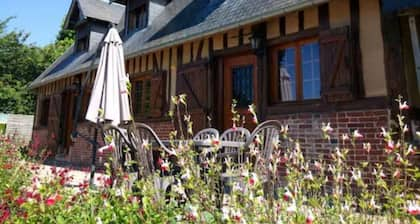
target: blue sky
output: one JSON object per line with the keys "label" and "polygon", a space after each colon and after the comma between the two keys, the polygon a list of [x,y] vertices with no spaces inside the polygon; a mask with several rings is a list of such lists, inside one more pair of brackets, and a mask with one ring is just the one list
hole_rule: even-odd
{"label": "blue sky", "polygon": [[60,28],[61,23],[71,4],[71,0],[1,0],[0,13],[0,20],[3,20],[8,17],[13,16],[17,17],[8,23],[8,30],[14,30],[12,29],[23,30],[30,33],[28,43],[34,43],[40,47],[53,42]]}

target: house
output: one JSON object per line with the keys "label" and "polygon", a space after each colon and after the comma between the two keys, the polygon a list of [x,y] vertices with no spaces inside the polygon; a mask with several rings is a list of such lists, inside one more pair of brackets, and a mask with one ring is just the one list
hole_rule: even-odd
{"label": "house", "polygon": [[[166,112],[173,107],[170,97],[180,93],[186,93],[195,131],[210,126],[223,130],[231,127],[231,105],[233,98],[237,101],[239,113],[244,114],[247,120],[246,127],[254,128],[247,110],[249,104],[255,104],[260,120],[277,119],[289,125],[291,135],[300,141],[306,155],[310,158],[317,158],[329,152],[342,133],[349,133],[358,129],[373,146],[379,150],[371,160],[376,161],[383,159],[379,151],[383,148],[378,128],[390,126],[391,114],[395,112],[394,99],[400,94],[406,95],[411,106],[410,119],[420,120],[420,71],[415,69],[420,64],[418,32],[420,21],[417,1],[411,1],[375,0],[158,0],[118,0],[108,3],[98,0],[74,0],[66,18],[66,27],[76,30],[77,40],[73,46],[30,85],[37,94],[37,105],[34,134],[61,159],[80,164],[90,164],[91,146],[81,138],[72,144],[70,138],[76,101],[81,82],[88,76],[88,84],[84,92],[88,93],[93,85],[98,47],[107,27],[112,23],[118,27],[123,38],[127,71],[130,75],[135,120],[147,123],[164,139],[175,128]],[[90,94],[84,94],[81,114],[78,131],[92,137],[95,127],[83,120]],[[330,122],[334,128],[333,138],[329,144],[322,140],[320,129],[322,122]],[[361,149],[352,152],[355,160],[366,159],[365,152]]]}

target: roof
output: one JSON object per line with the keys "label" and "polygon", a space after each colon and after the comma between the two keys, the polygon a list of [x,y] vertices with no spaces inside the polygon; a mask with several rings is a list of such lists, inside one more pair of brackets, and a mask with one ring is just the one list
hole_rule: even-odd
{"label": "roof", "polygon": [[77,6],[79,11],[80,9],[81,18],[85,19],[90,18],[113,23],[117,25],[121,18],[124,14],[125,10],[125,6],[114,2],[110,3],[106,2],[102,0],[74,0],[71,5],[68,13],[65,20],[65,27],[68,27],[71,17],[73,11]]}
{"label": "roof", "polygon": [[[175,45],[180,43],[227,30],[263,20],[275,16],[328,1],[329,0],[258,0],[258,4],[253,0],[176,0],[167,5],[160,15],[146,28],[136,32],[124,38],[124,51],[126,57],[131,57],[137,55],[154,51],[166,47]],[[76,74],[88,70],[92,64],[87,61],[71,67],[72,69],[66,69],[49,76],[47,80],[43,80],[41,85],[40,80],[36,80],[31,84],[31,88],[35,88],[48,82]]]}

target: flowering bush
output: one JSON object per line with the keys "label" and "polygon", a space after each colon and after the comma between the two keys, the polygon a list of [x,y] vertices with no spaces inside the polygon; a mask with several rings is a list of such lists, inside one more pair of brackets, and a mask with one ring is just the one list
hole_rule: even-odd
{"label": "flowering bush", "polygon": [[[211,139],[212,147],[195,150],[193,146],[191,117],[185,108],[185,116],[181,117],[179,107],[186,107],[185,95],[173,98],[177,110],[170,115],[178,115],[179,127],[185,127],[186,133],[174,132],[170,134],[171,146],[176,152],[176,161],[163,154],[158,161],[158,167],[153,175],[142,178],[131,186],[130,181],[130,174],[122,173],[118,175],[119,181],[115,182],[107,176],[101,177],[99,181],[103,187],[89,188],[87,180],[78,186],[68,187],[72,179],[68,169],[51,167],[51,175],[46,177],[41,174],[40,166],[23,160],[16,146],[5,138],[0,139],[0,223],[308,223],[412,223],[420,213],[420,197],[416,184],[420,175],[418,169],[411,161],[417,149],[406,141],[407,129],[404,112],[410,107],[399,98],[397,102],[400,108],[395,125],[389,129],[378,127],[378,131],[383,137],[384,162],[375,164],[368,160],[357,163],[349,163],[348,154],[353,148],[362,147],[369,156],[373,147],[364,140],[363,133],[356,131],[342,135],[336,148],[332,149],[328,160],[311,160],[305,159],[299,142],[289,137],[287,124],[282,127],[279,139],[271,140],[275,150],[267,160],[259,152],[265,140],[262,136],[257,136],[250,148],[249,155],[243,164],[237,164],[234,158],[219,158],[220,139]],[[319,129],[326,141],[330,141],[330,136],[333,131],[331,124],[326,123]],[[235,128],[241,125],[241,118],[233,107]],[[250,106],[250,113],[256,117],[254,108]],[[258,123],[256,118],[252,121]]]}

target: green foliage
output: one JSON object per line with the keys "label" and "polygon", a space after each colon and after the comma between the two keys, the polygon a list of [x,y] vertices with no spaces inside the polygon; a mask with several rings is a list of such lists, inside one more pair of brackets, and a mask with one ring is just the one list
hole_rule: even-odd
{"label": "green foliage", "polygon": [[28,84],[32,81],[39,75],[65,51],[73,42],[73,38],[74,34],[70,31],[62,29],[59,33],[55,42],[44,47],[39,47],[26,42],[30,34],[23,31],[6,31],[8,22],[14,17],[10,17],[5,20],[0,22],[0,106],[0,112],[9,113],[14,113],[33,114],[35,107],[35,96],[28,90]]}
{"label": "green foliage", "polygon": [[[71,172],[63,168],[40,169],[40,166],[23,160],[16,146],[7,139],[0,136],[0,223],[201,223],[291,223],[295,224],[340,223],[418,223],[417,217],[420,213],[420,202],[419,189],[412,184],[417,182],[418,168],[411,162],[416,153],[416,149],[403,139],[407,132],[405,115],[407,104],[399,98],[400,112],[397,117],[399,122],[388,129],[382,128],[382,135],[385,146],[374,149],[367,143],[361,146],[364,140],[363,134],[356,131],[343,135],[335,148],[330,150],[330,159],[326,161],[306,159],[299,143],[288,136],[288,127],[282,127],[281,136],[271,139],[258,136],[249,148],[248,155],[244,163],[238,163],[231,157],[217,158],[222,149],[217,138],[208,139],[212,145],[195,151],[190,133],[177,138],[177,142],[173,141],[178,134],[174,131],[170,135],[171,155],[162,153],[157,163],[158,166],[151,175],[140,175],[141,179],[132,183],[131,174],[123,172],[120,165],[105,163],[108,172],[97,179],[99,183],[96,189],[88,189],[88,180],[75,187],[65,187],[73,181]],[[176,111],[185,111],[185,117],[189,116],[184,95],[172,99],[176,106]],[[352,160],[351,153],[357,148],[363,150],[368,159],[359,163]],[[333,135],[333,128],[328,124],[323,124],[321,130],[326,141],[330,141],[329,135]],[[260,149],[272,143],[273,151],[269,157],[264,156]],[[117,152],[112,145],[113,139],[108,137],[107,156]],[[152,150],[153,143],[145,140],[138,150]],[[387,160],[374,162],[369,157],[383,153]],[[230,191],[222,194],[221,183]],[[192,126],[190,119],[184,119],[186,126]],[[165,183],[172,183],[171,188],[164,188]],[[222,173],[228,174],[221,179]],[[147,173],[140,170],[138,174]],[[380,150],[376,153],[371,150]]]}

